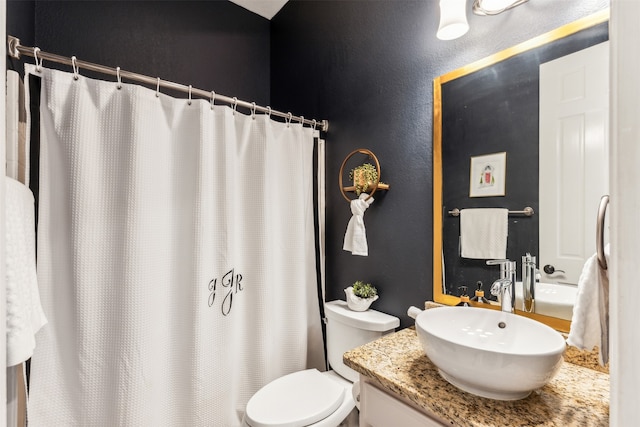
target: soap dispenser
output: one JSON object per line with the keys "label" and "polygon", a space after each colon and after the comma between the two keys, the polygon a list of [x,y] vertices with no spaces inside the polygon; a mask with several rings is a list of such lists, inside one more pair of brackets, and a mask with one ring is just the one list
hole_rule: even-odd
{"label": "soap dispenser", "polygon": [[470,306],[469,301],[469,297],[467,293],[467,287],[465,286],[461,286],[458,288],[461,292],[460,299],[461,299],[460,303],[457,304],[457,306],[469,307]]}
{"label": "soap dispenser", "polygon": [[482,281],[479,281],[475,284],[477,285],[477,289],[475,291],[475,296],[470,300],[472,301],[480,303],[490,304],[489,302],[484,296],[483,284]]}

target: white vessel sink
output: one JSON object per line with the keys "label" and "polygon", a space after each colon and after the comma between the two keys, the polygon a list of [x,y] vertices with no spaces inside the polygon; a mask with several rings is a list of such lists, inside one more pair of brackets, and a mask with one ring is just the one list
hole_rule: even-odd
{"label": "white vessel sink", "polygon": [[[537,282],[535,286],[535,312],[539,314],[555,317],[567,320],[572,320],[573,307],[577,294],[577,286],[574,285]],[[516,308],[522,309],[522,295],[523,291],[522,286],[522,282],[516,282]]]}
{"label": "white vessel sink", "polygon": [[464,307],[443,307],[425,310],[418,315],[415,322],[417,334],[428,358],[435,364],[443,378],[460,389],[479,396],[500,400],[515,400],[527,397],[532,391],[545,385],[557,372],[563,361],[562,355],[565,349],[565,340],[557,331],[535,320],[505,312],[480,308]]}

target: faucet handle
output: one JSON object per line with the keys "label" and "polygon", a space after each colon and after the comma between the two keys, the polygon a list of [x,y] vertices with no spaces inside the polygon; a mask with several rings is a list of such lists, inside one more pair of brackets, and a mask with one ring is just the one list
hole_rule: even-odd
{"label": "faucet handle", "polygon": [[486,265],[500,265],[507,264],[508,262],[512,262],[508,259],[494,259],[492,260],[488,260],[486,261]]}

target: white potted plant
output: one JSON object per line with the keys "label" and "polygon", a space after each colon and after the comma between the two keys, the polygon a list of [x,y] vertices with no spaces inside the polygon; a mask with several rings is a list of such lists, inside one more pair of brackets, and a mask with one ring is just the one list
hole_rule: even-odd
{"label": "white potted plant", "polygon": [[345,289],[345,291],[348,308],[354,311],[366,311],[372,303],[378,299],[377,289],[375,287],[368,283],[358,280],[351,286]]}

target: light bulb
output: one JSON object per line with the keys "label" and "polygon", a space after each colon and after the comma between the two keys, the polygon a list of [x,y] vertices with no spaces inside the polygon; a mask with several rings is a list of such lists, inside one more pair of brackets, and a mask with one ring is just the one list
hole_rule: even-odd
{"label": "light bulb", "polygon": [[466,0],[440,0],[440,24],[436,35],[438,39],[445,40],[451,40],[459,37],[465,34],[469,28],[466,15]]}

